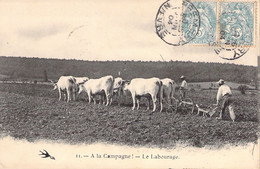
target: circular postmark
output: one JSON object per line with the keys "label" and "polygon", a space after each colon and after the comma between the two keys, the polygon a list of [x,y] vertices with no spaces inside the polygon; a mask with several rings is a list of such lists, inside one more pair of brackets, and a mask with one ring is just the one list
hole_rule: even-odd
{"label": "circular postmark", "polygon": [[194,39],[197,34],[199,30],[200,24],[200,16],[198,11],[194,5],[189,1],[188,0],[178,1],[168,0],[161,5],[157,13],[155,21],[155,26],[157,35],[166,43],[174,46],[178,46],[183,45],[188,43],[193,39]]}
{"label": "circular postmark", "polygon": [[249,49],[251,43],[252,35],[250,28],[245,25],[242,27],[238,24],[233,24],[231,25],[227,25],[224,30],[223,28],[220,32],[220,37],[219,46],[215,51],[218,55],[220,57],[227,60],[234,60],[239,58],[243,56]]}
{"label": "circular postmark", "polygon": [[234,60],[239,58],[243,56],[249,49],[249,47],[242,46],[226,47],[221,47],[221,46],[214,49],[214,50],[218,56],[222,58],[223,59],[230,60]]}

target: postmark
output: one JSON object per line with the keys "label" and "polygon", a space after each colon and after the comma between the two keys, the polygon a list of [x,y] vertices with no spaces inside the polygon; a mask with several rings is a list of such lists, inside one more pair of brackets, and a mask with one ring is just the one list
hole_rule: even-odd
{"label": "postmark", "polygon": [[249,49],[249,47],[242,46],[228,47],[223,47],[219,46],[221,47],[216,47],[214,50],[217,55],[223,59],[230,60],[234,60],[239,58],[243,56]]}
{"label": "postmark", "polygon": [[200,26],[200,18],[198,10],[196,8],[190,1],[186,0],[180,1],[168,0],[161,5],[157,13],[155,21],[155,26],[157,35],[165,42],[170,45],[177,46],[185,45],[186,44],[193,40],[197,34]]}

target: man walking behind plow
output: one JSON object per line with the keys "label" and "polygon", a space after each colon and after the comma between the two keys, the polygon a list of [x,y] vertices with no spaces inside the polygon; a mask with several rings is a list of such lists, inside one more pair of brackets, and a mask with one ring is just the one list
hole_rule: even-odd
{"label": "man walking behind plow", "polygon": [[217,98],[216,96],[217,101],[216,105],[219,105],[219,101],[222,97],[223,99],[223,103],[222,101],[220,116],[216,118],[218,119],[222,119],[222,117],[225,111],[226,107],[228,107],[230,115],[231,118],[234,123],[235,119],[235,116],[233,106],[233,100],[231,90],[229,86],[225,84],[223,83],[225,83],[223,79],[221,79],[217,82],[219,86],[219,88],[217,94]]}

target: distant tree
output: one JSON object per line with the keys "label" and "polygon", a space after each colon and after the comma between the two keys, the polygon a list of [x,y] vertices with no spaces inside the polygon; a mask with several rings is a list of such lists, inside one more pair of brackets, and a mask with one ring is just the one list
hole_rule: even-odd
{"label": "distant tree", "polygon": [[45,69],[43,73],[45,75],[43,77],[45,78],[43,79],[45,83],[46,82],[48,81],[47,72]]}
{"label": "distant tree", "polygon": [[240,94],[245,94],[246,90],[250,89],[249,88],[248,86],[244,85],[240,85],[239,87],[238,85],[238,90],[242,93]]}

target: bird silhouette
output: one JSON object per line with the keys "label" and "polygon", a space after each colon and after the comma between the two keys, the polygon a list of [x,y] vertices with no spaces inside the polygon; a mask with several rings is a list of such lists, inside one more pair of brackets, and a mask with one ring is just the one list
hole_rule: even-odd
{"label": "bird silhouette", "polygon": [[45,151],[44,149],[45,153],[41,151],[40,150],[41,154],[38,155],[45,155],[41,158],[46,158],[51,157],[49,158],[55,160],[55,158],[49,154],[46,150]]}

